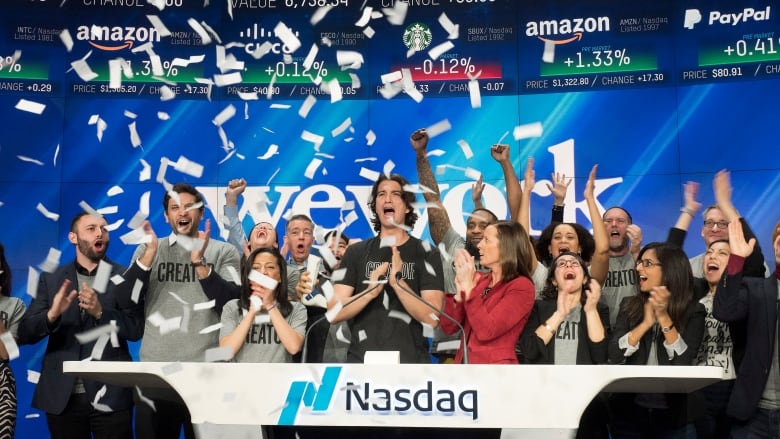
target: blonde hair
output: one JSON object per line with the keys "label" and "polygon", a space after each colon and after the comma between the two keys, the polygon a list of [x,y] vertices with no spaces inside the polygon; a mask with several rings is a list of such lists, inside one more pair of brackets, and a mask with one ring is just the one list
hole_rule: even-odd
{"label": "blonde hair", "polygon": [[775,226],[772,237],[772,245],[774,245],[774,244],[777,239],[778,235],[780,235],[780,221],[778,221]]}

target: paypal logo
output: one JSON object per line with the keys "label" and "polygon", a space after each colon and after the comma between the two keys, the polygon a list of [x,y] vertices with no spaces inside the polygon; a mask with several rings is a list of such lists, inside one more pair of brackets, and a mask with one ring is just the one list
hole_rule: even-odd
{"label": "paypal logo", "polygon": [[316,383],[308,381],[296,381],[291,384],[285,403],[278,420],[278,425],[295,425],[295,420],[302,403],[306,407],[310,407],[313,412],[323,412],[327,410],[332,399],[342,367],[331,366],[325,369],[319,388],[317,388]]}

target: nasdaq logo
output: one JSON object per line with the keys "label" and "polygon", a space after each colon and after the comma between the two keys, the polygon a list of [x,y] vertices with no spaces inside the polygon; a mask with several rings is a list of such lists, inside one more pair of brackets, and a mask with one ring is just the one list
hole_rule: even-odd
{"label": "nasdaq logo", "polygon": [[305,381],[296,381],[291,384],[285,403],[278,420],[278,425],[295,425],[295,420],[302,403],[306,407],[310,407],[312,412],[323,412],[328,409],[334,393],[339,376],[341,371],[341,367],[327,367],[323,375],[319,389],[315,382]]}

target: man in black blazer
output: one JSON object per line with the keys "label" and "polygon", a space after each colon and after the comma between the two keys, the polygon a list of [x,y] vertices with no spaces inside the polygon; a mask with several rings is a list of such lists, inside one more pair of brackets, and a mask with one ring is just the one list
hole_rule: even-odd
{"label": "man in black blazer", "polygon": [[767,278],[753,278],[743,277],[743,267],[747,256],[751,254],[755,244],[755,238],[746,243],[740,221],[733,221],[728,225],[731,253],[727,267],[714,297],[713,314],[719,320],[745,326],[744,346],[737,346],[736,338],[734,348],[744,350],[743,360],[737,369],[737,377],[729,400],[727,413],[735,419],[732,429],[732,438],[763,437],[780,437],[780,428],[776,421],[780,415],[778,391],[780,387],[780,371],[778,365],[778,308],[780,304],[777,287],[780,282],[780,236],[776,228],[773,239],[776,267],[774,274]]}
{"label": "man in black blazer", "polygon": [[[53,273],[42,273],[37,292],[20,324],[19,337],[21,344],[32,344],[49,337],[38,383],[33,397],[32,406],[45,412],[51,438],[96,438],[132,438],[132,389],[108,385],[91,380],[63,374],[63,362],[84,360],[91,357],[93,361],[132,361],[126,340],[137,341],[143,334],[143,306],[133,302],[127,294],[120,295],[114,283],[106,279],[125,272],[125,268],[106,259],[109,237],[104,218],[84,212],[74,216],[68,236],[76,251],[75,261],[60,267]],[[102,326],[106,331],[97,339],[79,341],[75,336]]]}

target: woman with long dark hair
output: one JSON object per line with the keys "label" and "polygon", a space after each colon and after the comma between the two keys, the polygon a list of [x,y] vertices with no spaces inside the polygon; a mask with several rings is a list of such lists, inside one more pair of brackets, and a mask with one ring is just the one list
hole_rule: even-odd
{"label": "woman with long dark hair", "polygon": [[[655,242],[648,244],[640,251],[637,261],[637,269],[639,281],[637,295],[623,299],[609,346],[609,360],[615,364],[648,365],[692,365],[703,336],[706,312],[703,305],[694,298],[691,266],[685,253],[676,245]],[[612,394],[610,401],[612,438],[626,437],[659,438],[695,437],[694,421],[703,414],[703,407],[697,394],[624,394]]]}
{"label": "woman with long dark hair", "polygon": [[[4,340],[0,336],[0,438],[10,438],[14,437],[17,406],[15,377],[9,364],[10,356]],[[11,297],[12,281],[12,272],[6,257],[4,247],[0,243],[0,335],[8,333],[16,340],[17,332],[20,321],[25,312],[26,308],[23,301],[15,297]]]}
{"label": "woman with long dark hair", "polygon": [[226,303],[222,311],[220,337],[220,347],[231,347],[234,361],[272,363],[291,362],[292,358],[302,348],[307,316],[305,307],[297,302],[290,302],[287,295],[287,284],[286,263],[278,250],[269,247],[252,250],[241,272],[241,297]]}

